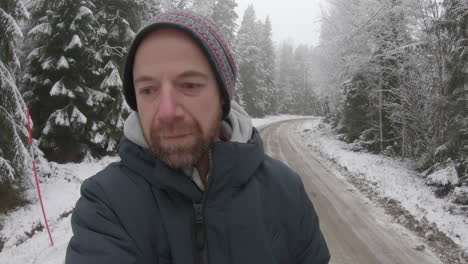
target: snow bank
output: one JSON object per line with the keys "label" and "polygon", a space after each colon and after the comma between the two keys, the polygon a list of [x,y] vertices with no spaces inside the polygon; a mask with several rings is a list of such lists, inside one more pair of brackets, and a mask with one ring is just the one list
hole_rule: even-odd
{"label": "snow bank", "polygon": [[41,189],[44,203],[55,246],[51,247],[46,229],[32,232],[40,225],[44,227],[43,218],[35,187],[26,191],[26,198],[32,202],[28,205],[5,215],[0,215],[0,221],[2,224],[3,228],[0,232],[0,236],[5,242],[3,250],[0,254],[0,263],[5,264],[10,264],[45,263],[56,264],[63,263],[65,254],[66,247],[72,235],[70,224],[70,213],[79,197],[80,186],[82,181],[98,172],[110,163],[116,161],[117,157],[107,157],[100,160],[92,162],[61,164],[51,163],[53,177],[49,178],[41,179]]}

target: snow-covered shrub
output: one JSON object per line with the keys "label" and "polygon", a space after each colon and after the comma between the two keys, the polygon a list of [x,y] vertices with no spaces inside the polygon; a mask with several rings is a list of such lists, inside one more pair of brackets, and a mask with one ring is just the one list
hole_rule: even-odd
{"label": "snow-covered shrub", "polygon": [[382,153],[384,155],[388,157],[395,157],[396,155],[396,153],[393,146],[387,146]]}
{"label": "snow-covered shrub", "polygon": [[450,159],[446,161],[441,163],[437,163],[422,173],[426,180],[426,184],[436,187],[434,191],[437,197],[445,197],[454,190],[455,187],[460,186],[460,179],[458,173],[456,164]]}
{"label": "snow-covered shrub", "polygon": [[464,186],[462,187],[457,187],[454,189],[453,196],[452,198],[453,202],[464,205],[468,205],[468,187]]}
{"label": "snow-covered shrub", "polygon": [[426,184],[431,185],[442,187],[445,186],[449,186],[458,185],[460,181],[459,180],[458,174],[455,165],[449,160],[446,162],[447,166],[443,168],[443,165],[437,164],[438,166],[433,166],[433,171],[426,175]]}

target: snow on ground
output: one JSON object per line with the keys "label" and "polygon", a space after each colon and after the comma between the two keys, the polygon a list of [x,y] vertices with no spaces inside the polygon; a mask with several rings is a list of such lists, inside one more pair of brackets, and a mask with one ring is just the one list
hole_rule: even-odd
{"label": "snow on ground", "polygon": [[[46,228],[33,231],[44,224],[37,193],[34,186],[26,192],[26,198],[32,202],[24,207],[4,215],[0,215],[0,237],[5,243],[4,247],[0,254],[0,264],[60,264],[64,262],[67,245],[72,235],[70,222],[71,212],[80,195],[79,191],[82,181],[106,167],[109,163],[117,161],[119,157],[107,157],[100,160],[90,162],[62,164],[51,163],[52,171],[52,177],[41,179],[41,191],[50,228],[55,245],[51,247]],[[253,119],[253,125],[258,128],[279,121],[287,119],[300,118],[299,116],[283,115],[279,116],[270,116],[259,119]]]}
{"label": "snow on ground", "polygon": [[117,160],[117,157],[107,157],[100,160],[92,162],[85,162],[78,164],[71,163],[62,165],[51,162],[52,172],[51,178],[42,178],[40,186],[45,209],[55,246],[51,247],[46,227],[39,231],[34,231],[39,225],[44,226],[43,218],[37,192],[34,186],[26,192],[26,198],[32,202],[24,207],[4,215],[0,215],[0,222],[2,225],[0,232],[0,239],[4,240],[5,244],[3,249],[0,253],[0,263],[5,264],[25,264],[29,263],[52,264],[64,263],[65,252],[66,246],[72,235],[70,224],[70,213],[79,197],[80,186],[82,181],[98,172],[110,163]]}
{"label": "snow on ground", "polygon": [[419,176],[417,171],[410,169],[408,162],[403,161],[396,159],[368,153],[356,152],[349,150],[350,146],[343,142],[338,140],[335,135],[328,126],[321,123],[320,119],[305,122],[298,132],[305,138],[306,144],[312,149],[316,151],[326,158],[334,161],[354,174],[359,174],[366,178],[366,180],[375,183],[376,191],[383,196],[394,199],[401,202],[401,205],[419,220],[425,217],[428,221],[436,223],[439,230],[443,232],[455,242],[465,249],[468,249],[468,220],[466,216],[458,215],[453,215],[449,213],[449,209],[452,204],[450,198],[442,199],[436,198],[431,188],[425,184],[425,180]]}

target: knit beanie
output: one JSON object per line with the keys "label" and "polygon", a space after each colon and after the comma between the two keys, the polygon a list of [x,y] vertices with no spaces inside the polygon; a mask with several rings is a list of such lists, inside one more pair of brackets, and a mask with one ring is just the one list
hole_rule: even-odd
{"label": "knit beanie", "polygon": [[135,54],[138,47],[144,38],[157,29],[169,27],[178,29],[188,34],[201,48],[208,60],[214,72],[225,102],[223,106],[223,117],[226,118],[230,110],[230,102],[233,96],[233,91],[236,84],[237,67],[233,55],[228,44],[225,40],[221,31],[217,25],[209,19],[201,15],[185,11],[173,11],[161,14],[153,18],[138,31],[129,49],[125,62],[123,76],[123,86],[125,99],[130,108],[137,112],[137,105],[133,80],[133,69]]}

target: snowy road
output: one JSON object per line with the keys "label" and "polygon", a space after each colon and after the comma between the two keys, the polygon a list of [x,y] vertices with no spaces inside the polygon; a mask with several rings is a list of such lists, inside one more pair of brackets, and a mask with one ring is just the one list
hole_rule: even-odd
{"label": "snowy road", "polygon": [[383,209],[379,208],[358,192],[341,176],[336,174],[322,165],[316,158],[304,145],[299,135],[295,133],[300,127],[303,121],[299,120],[282,121],[262,128],[261,132],[266,152],[271,156],[284,162],[300,175],[307,191],[319,215],[321,227],[331,252],[332,258],[330,264],[347,264],[351,263],[370,264],[387,263],[391,264],[422,263],[428,264],[441,263],[429,250],[418,251],[414,249],[420,242],[417,238],[390,220],[388,216],[384,214]]}

